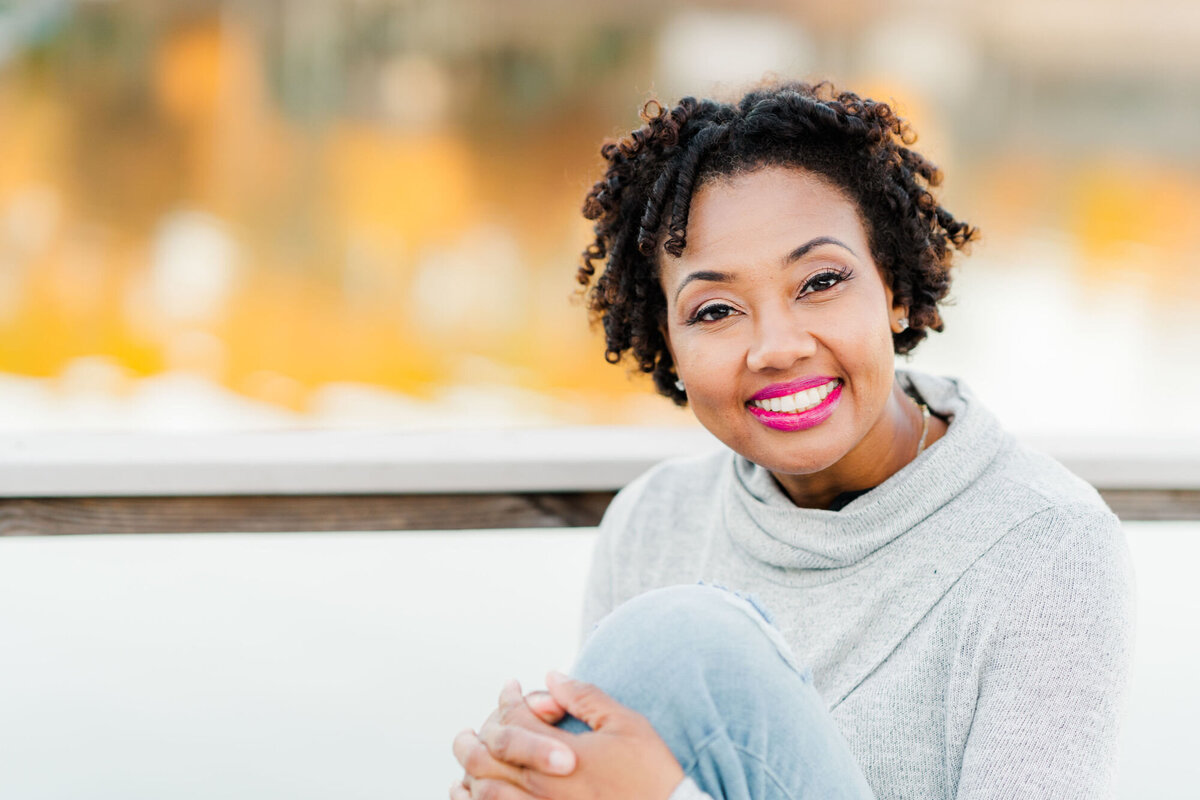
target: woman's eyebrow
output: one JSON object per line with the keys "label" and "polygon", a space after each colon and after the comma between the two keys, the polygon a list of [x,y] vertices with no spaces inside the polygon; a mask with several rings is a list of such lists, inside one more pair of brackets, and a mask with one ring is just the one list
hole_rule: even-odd
{"label": "woman's eyebrow", "polygon": [[821,236],[813,239],[791,251],[785,259],[785,263],[789,264],[801,258],[813,249],[821,245],[830,244],[841,247],[857,257],[858,254],[851,248],[839,239],[827,236]]}
{"label": "woman's eyebrow", "polygon": [[683,288],[690,282],[694,280],[703,280],[712,282],[729,283],[734,279],[731,273],[707,270],[700,270],[689,274],[684,278],[677,288],[674,294],[672,302],[676,302]]}
{"label": "woman's eyebrow", "polygon": [[[822,245],[831,244],[843,248],[857,257],[857,253],[847,245],[837,238],[826,236],[821,236],[813,239],[792,250],[785,259],[785,263],[789,264],[801,258],[813,249]],[[672,302],[676,302],[683,288],[693,280],[703,280],[712,282],[727,283],[732,281],[734,277],[732,273],[708,270],[700,270],[689,274],[681,281],[674,294]]]}

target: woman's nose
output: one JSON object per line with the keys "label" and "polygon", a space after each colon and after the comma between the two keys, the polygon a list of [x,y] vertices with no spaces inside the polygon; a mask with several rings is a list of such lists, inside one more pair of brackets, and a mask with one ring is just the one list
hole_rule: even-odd
{"label": "woman's nose", "polygon": [[817,341],[810,331],[795,318],[762,320],[755,328],[755,336],[747,355],[747,367],[754,372],[776,370],[786,370],[801,360],[813,356],[817,350]]}

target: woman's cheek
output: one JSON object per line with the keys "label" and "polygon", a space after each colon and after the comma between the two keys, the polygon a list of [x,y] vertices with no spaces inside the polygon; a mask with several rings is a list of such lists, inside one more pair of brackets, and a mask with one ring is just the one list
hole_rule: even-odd
{"label": "woman's cheek", "polygon": [[716,335],[709,331],[694,331],[688,328],[676,341],[677,367],[684,372],[693,376],[693,382],[709,382],[715,374],[728,372],[732,369],[736,370],[736,364],[730,364],[730,343],[727,338]]}

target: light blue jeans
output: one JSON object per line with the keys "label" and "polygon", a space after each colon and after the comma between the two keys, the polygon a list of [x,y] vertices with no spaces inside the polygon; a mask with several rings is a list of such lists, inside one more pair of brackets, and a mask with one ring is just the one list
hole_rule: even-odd
{"label": "light blue jeans", "polygon": [[[616,700],[646,716],[691,779],[710,796],[728,800],[873,799],[873,793],[812,683],[811,670],[799,666],[781,635],[754,601],[724,589],[701,585],[656,589],[624,603],[598,624],[585,643],[572,675],[597,685]],[[576,733],[589,730],[582,721],[568,716],[559,726]]]}

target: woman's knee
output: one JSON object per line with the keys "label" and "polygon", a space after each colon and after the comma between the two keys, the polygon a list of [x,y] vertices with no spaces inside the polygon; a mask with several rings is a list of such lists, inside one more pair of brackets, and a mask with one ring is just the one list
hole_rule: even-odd
{"label": "woman's knee", "polygon": [[[788,646],[755,601],[720,588],[696,585],[668,587],[641,595],[622,605],[598,625],[586,643],[574,671],[577,677],[597,685],[619,702],[645,715],[688,775],[704,788],[738,798],[819,796],[871,796],[869,788],[811,680],[811,672],[797,666]],[[585,732],[586,725],[570,716],[560,726],[572,732]]]}
{"label": "woman's knee", "polygon": [[[756,602],[724,589],[702,585],[663,588],[633,598],[602,620],[585,644],[574,670],[576,677],[600,687],[619,702],[645,715],[685,768],[690,769],[714,741],[710,761],[722,748],[768,754],[771,740],[796,741],[796,729],[826,711],[806,669],[799,668],[782,637]],[[563,726],[578,733],[586,728],[572,717]]]}
{"label": "woman's knee", "polygon": [[622,604],[599,623],[584,645],[585,650],[596,648],[630,650],[641,653],[667,650],[686,644],[693,655],[735,647],[740,649],[763,638],[790,660],[791,652],[771,621],[768,613],[754,598],[719,587],[702,584],[663,587],[637,596]]}
{"label": "woman's knee", "polygon": [[696,693],[702,689],[708,694],[714,686],[745,685],[747,680],[761,684],[790,679],[789,672],[807,683],[811,674],[797,664],[790,650],[757,602],[721,588],[705,585],[686,585],[661,588],[630,599],[601,621],[586,642],[575,669],[576,676],[615,693],[665,701],[672,692]]}

